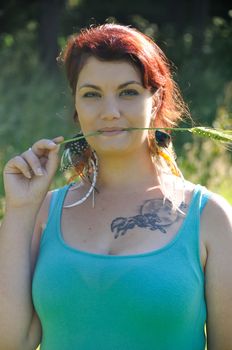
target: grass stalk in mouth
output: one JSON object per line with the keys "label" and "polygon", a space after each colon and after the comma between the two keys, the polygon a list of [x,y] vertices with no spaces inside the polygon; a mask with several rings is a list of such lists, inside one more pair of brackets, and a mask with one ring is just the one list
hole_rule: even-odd
{"label": "grass stalk in mouth", "polygon": [[[232,130],[228,130],[216,129],[209,127],[203,127],[181,128],[176,128],[166,127],[162,128],[162,127],[153,128],[147,127],[149,128],[132,127],[130,128],[125,128],[122,130],[126,131],[147,130],[158,130],[184,132],[188,131],[189,132],[198,136],[203,137],[214,140],[224,143],[232,144]],[[102,131],[94,131],[96,132],[91,132],[84,135],[79,136],[65,140],[59,144],[62,144],[60,145],[70,142],[79,140],[83,138],[86,138],[98,135],[104,132]]]}

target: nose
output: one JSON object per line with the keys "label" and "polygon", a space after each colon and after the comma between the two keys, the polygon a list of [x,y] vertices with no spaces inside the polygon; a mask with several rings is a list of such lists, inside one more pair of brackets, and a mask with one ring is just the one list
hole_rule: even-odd
{"label": "nose", "polygon": [[108,120],[119,119],[121,114],[117,102],[114,98],[107,98],[103,103],[102,109],[101,112],[101,119],[104,120]]}

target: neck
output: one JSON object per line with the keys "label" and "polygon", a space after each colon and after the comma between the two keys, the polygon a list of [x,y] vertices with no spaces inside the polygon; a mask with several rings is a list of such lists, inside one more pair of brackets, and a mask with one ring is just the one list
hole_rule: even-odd
{"label": "neck", "polygon": [[114,192],[123,191],[124,193],[129,192],[133,189],[133,192],[148,190],[155,187],[159,185],[157,175],[149,153],[147,150],[145,152],[141,150],[141,151],[130,153],[132,154],[108,155],[98,155],[99,163],[99,171],[97,183],[97,187],[101,193],[102,189],[103,190]]}

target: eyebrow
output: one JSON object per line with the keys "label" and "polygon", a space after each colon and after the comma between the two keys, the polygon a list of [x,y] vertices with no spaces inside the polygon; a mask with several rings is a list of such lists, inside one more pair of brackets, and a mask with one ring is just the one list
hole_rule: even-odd
{"label": "eyebrow", "polygon": [[[121,89],[131,84],[136,84],[141,86],[143,85],[139,82],[135,81],[129,81],[127,82],[122,84],[118,86],[118,89]],[[84,84],[80,86],[79,90],[81,90],[83,88],[87,87],[95,89],[99,91],[101,91],[101,88],[95,85],[91,84]]]}

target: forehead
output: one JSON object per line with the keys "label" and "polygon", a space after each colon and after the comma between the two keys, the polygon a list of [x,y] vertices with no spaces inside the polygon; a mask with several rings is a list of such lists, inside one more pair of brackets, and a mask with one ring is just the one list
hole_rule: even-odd
{"label": "forehead", "polygon": [[142,83],[141,78],[141,74],[138,68],[134,65],[128,61],[124,60],[116,61],[102,61],[94,57],[89,57],[86,61],[81,70],[78,76],[77,85],[88,82],[101,84],[112,82],[116,84],[119,83],[119,84],[128,80],[136,80]]}

